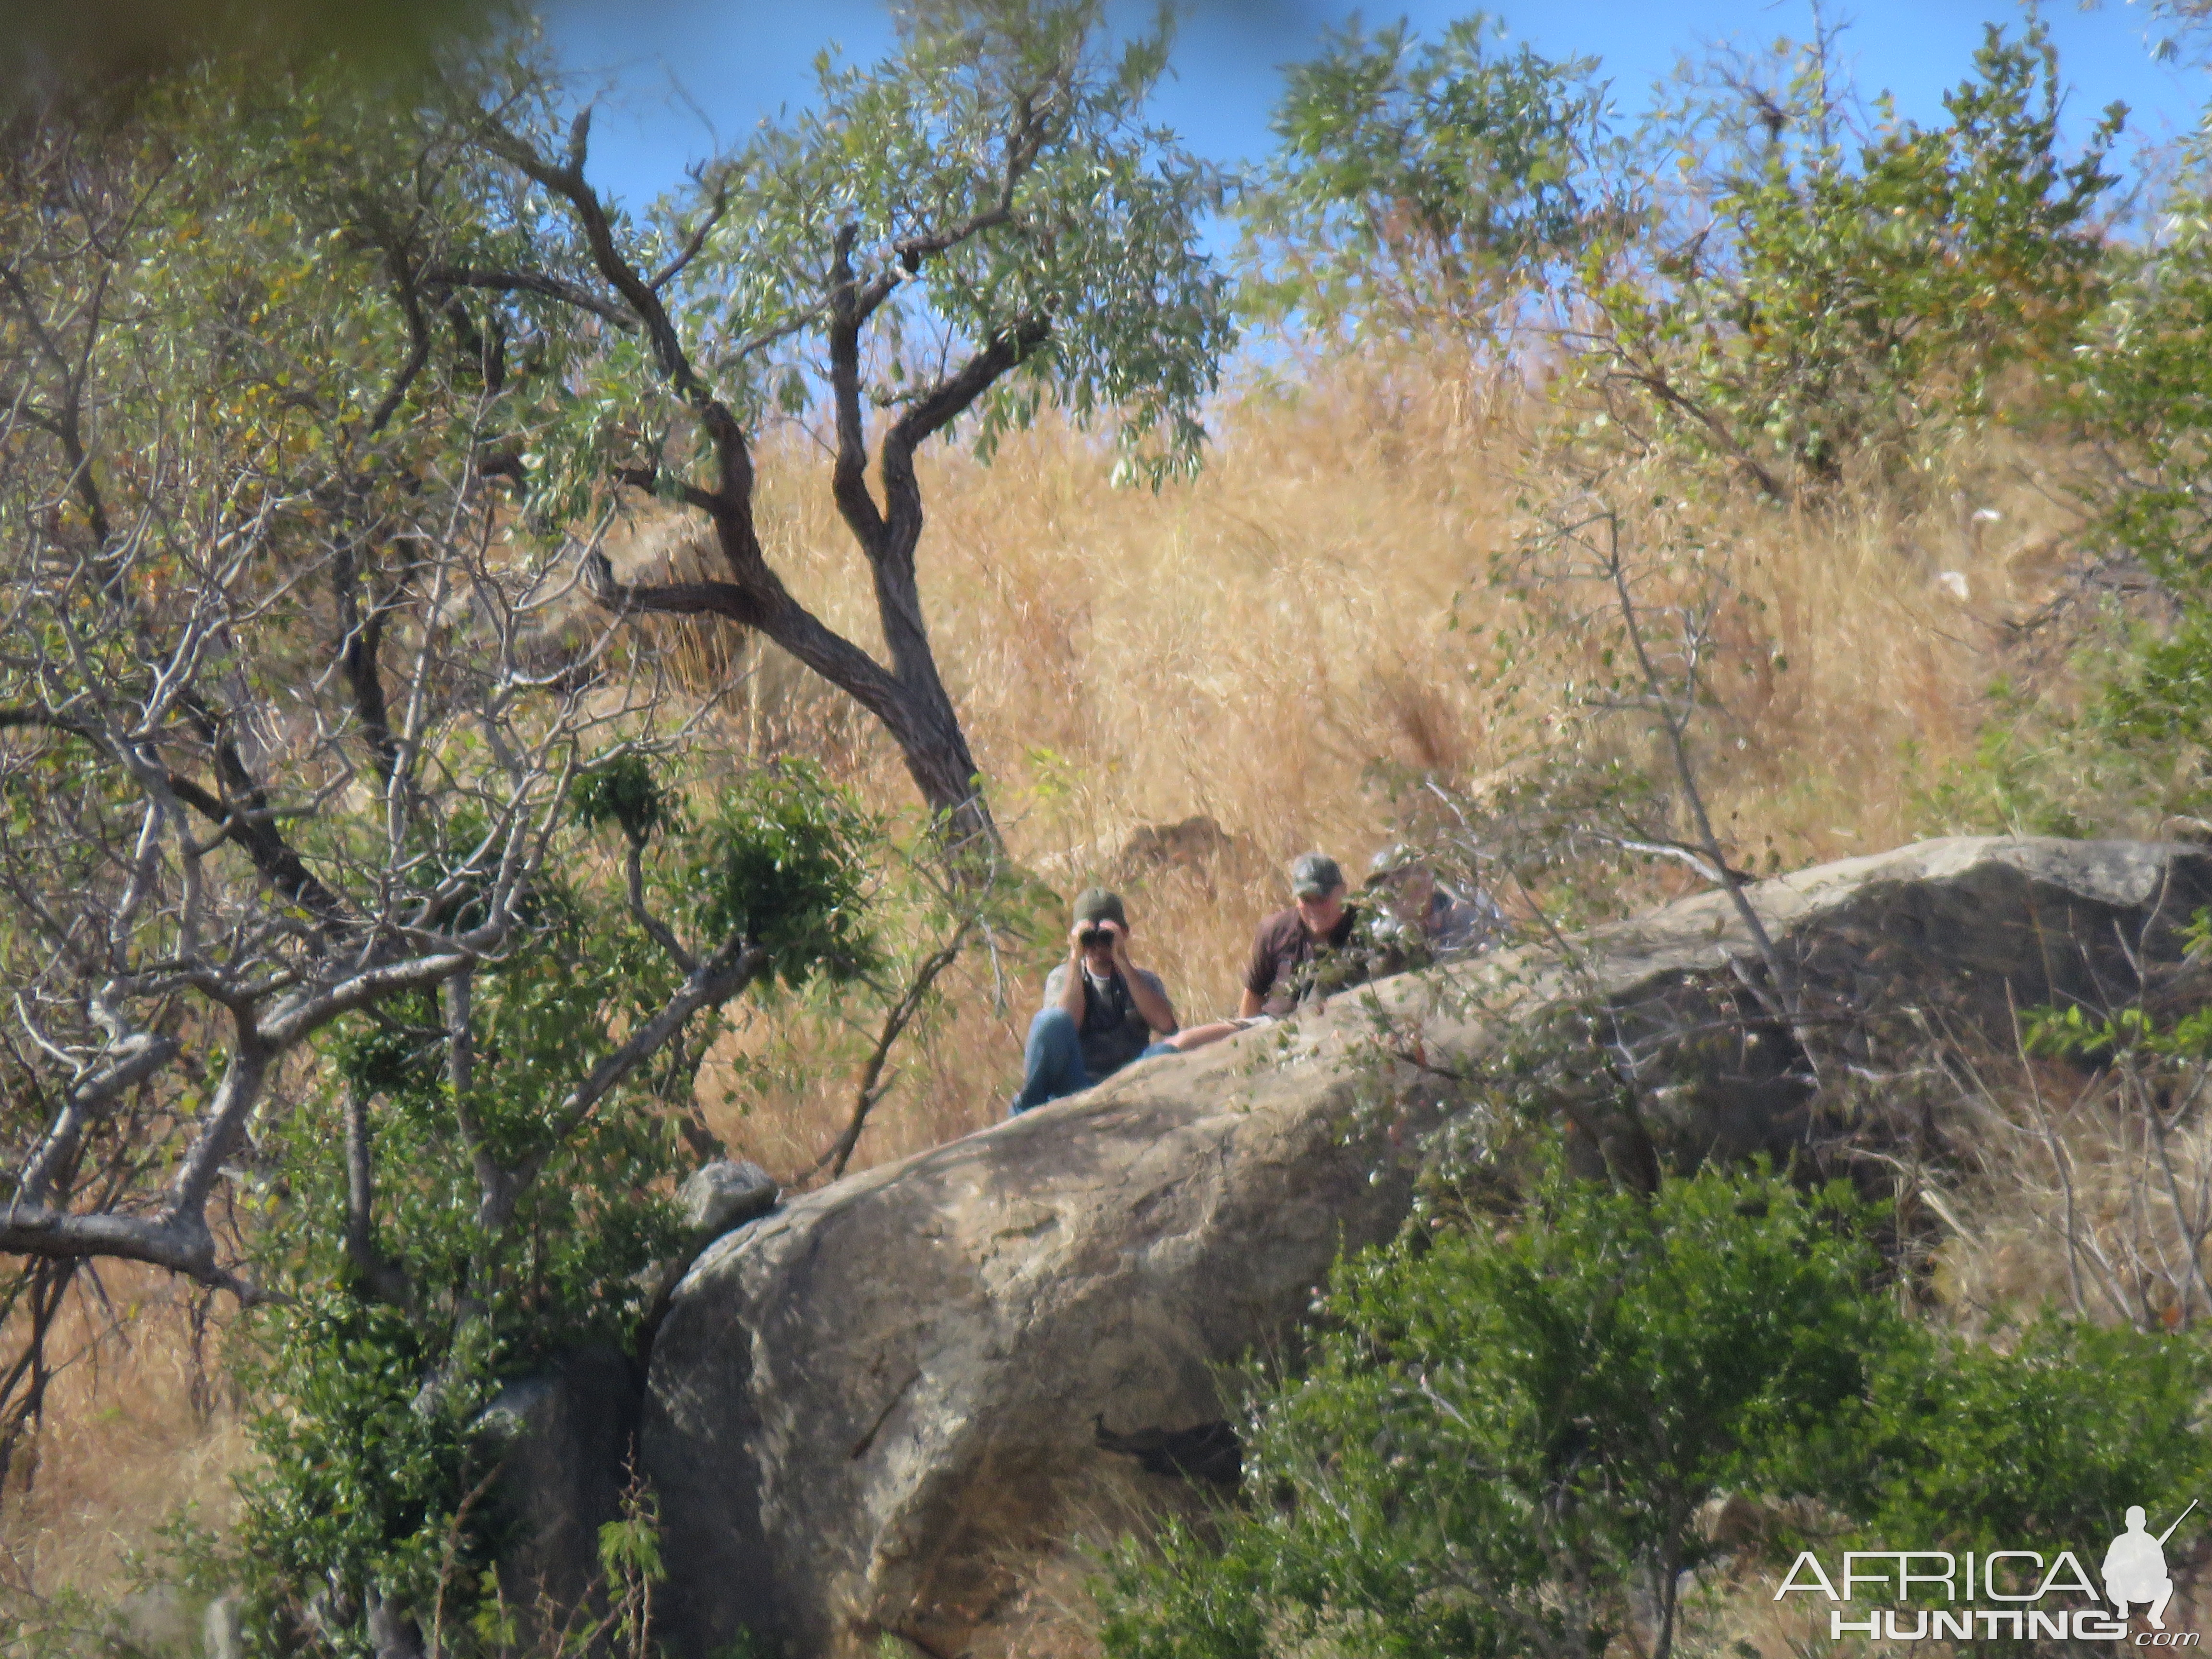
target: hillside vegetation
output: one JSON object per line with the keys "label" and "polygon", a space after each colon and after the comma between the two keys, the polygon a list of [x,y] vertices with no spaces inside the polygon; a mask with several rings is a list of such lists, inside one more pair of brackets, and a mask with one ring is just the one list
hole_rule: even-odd
{"label": "hillside vegetation", "polygon": [[[1050,428],[1011,441],[991,470],[940,458],[929,555],[935,626],[1015,857],[1065,896],[1093,880],[1118,880],[1129,896],[1139,959],[1161,971],[1186,1021],[1231,1012],[1253,921],[1286,902],[1280,870],[1296,851],[1329,848],[1352,867],[1394,836],[1391,769],[1480,781],[1538,755],[1578,660],[1572,640],[1516,668],[1528,695],[1504,720],[1478,627],[1504,608],[1486,586],[1487,556],[1511,534],[1519,480],[1542,460],[1528,394],[1431,363],[1328,368],[1291,399],[1255,395],[1226,404],[1218,452],[1198,480],[1155,495],[1112,488],[1107,463],[1075,435]],[[2066,649],[2096,610],[2050,612],[2080,578],[2079,513],[2052,483],[2068,461],[2000,437],[1957,460],[1916,512],[1885,491],[1814,515],[1728,498],[1738,579],[1762,604],[1737,644],[1756,672],[1728,682],[1706,776],[1732,846],[1787,870],[1942,831],[2002,827],[1992,813],[1945,807],[1932,793],[1972,765],[2000,676],[2051,700],[2080,695]],[[113,1585],[120,1551],[143,1547],[183,1481],[219,1516],[240,1444],[216,1352],[194,1350],[175,1289],[125,1267],[123,1321],[58,1388],[33,1489],[13,1523],[21,1567],[47,1584]],[[890,1161],[1000,1120],[1019,1072],[1021,1036],[1056,944],[1049,936],[956,968],[939,1007],[900,1052],[898,1079],[860,1142],[853,1169]],[[708,1060],[699,1094],[706,1121],[733,1152],[800,1181],[844,1125],[867,1038],[829,1013],[757,1009]],[[896,757],[840,699],[767,651],[687,639],[688,672],[745,675],[714,733],[732,757],[823,753],[878,806],[905,805]],[[826,616],[863,618],[867,598],[834,537],[830,507],[793,489],[775,495],[775,532]],[[1155,867],[1120,859],[1133,834],[1201,813],[1230,837]],[[1627,876],[1617,902],[1626,909],[1702,885],[1663,860]],[[105,1322],[64,1333],[64,1352],[83,1346]],[[683,526],[655,521],[643,539],[658,547]],[[2154,830],[2148,807],[2115,830]]]}
{"label": "hillside vegetation", "polygon": [[[1426,775],[1496,791],[1548,758],[1561,724],[1584,713],[1570,688],[1589,671],[1582,639],[1555,633],[1501,667],[1493,637],[1526,616],[1490,582],[1491,560],[1528,526],[1517,502],[1547,465],[1539,403],[1477,371],[1422,362],[1322,366],[1293,398],[1255,393],[1224,404],[1217,451],[1199,479],[1157,495],[1113,489],[1107,463],[1075,435],[1048,428],[1010,442],[988,471],[946,457],[933,479],[932,616],[1014,859],[1066,896],[1093,880],[1128,880],[1139,957],[1164,973],[1187,1020],[1232,1009],[1254,921],[1287,902],[1281,870],[1297,851],[1324,847],[1354,868],[1423,812],[1394,801],[1394,785]],[[2096,604],[2074,605],[2083,568],[2081,508],[2065,493],[2068,459],[1997,434],[1963,446],[1918,495],[1881,487],[1818,511],[1776,509],[1724,491],[1711,511],[1729,579],[1742,592],[1703,766],[1732,850],[1759,869],[1797,867],[1948,830],[1997,827],[2002,809],[1936,797],[1967,776],[2001,678],[2062,702],[2080,694],[2067,654]],[[1008,1012],[980,1019],[995,999],[989,963],[975,963],[928,1048],[954,1043],[869,1137],[871,1158],[902,1155],[999,1116],[1041,967],[1025,963]],[[896,758],[837,697],[761,652],[728,719],[750,753],[826,752],[887,806],[901,800]],[[854,581],[828,502],[775,490],[772,532],[821,611],[866,638],[867,592]],[[774,1169],[794,1168],[832,1135],[848,1078],[816,1078],[817,1115],[788,1096],[716,1127]],[[1152,866],[1121,856],[1134,836],[1196,815],[1210,817],[1229,839]],[[1620,905],[1655,902],[1698,884],[1659,860],[1621,877]],[[1633,729],[1600,725],[1589,740],[1645,757]],[[1654,487],[1680,486],[1662,462],[1645,470]]]}
{"label": "hillside vegetation", "polygon": [[[431,76],[371,97],[319,62],[240,66],[234,48],[156,73],[129,99],[61,85],[18,112],[4,198],[10,415],[0,434],[12,638],[0,651],[0,974],[18,1022],[0,1059],[14,1182],[0,1449],[8,1588],[22,1652],[88,1651],[128,1625],[156,1647],[210,1590],[241,1584],[272,1651],[400,1652],[390,1631],[440,1629],[453,1655],[506,1652],[481,1579],[469,1423],[497,1382],[574,1340],[637,1341],[650,1263],[678,1249],[675,1181],[720,1150],[802,1189],[998,1121],[1075,892],[1113,884],[1186,1024],[1231,1012],[1255,921],[1286,902],[1285,861],[1411,842],[1537,933],[1940,832],[2212,835],[2202,548],[2209,295],[2201,157],[2181,154],[2155,240],[2121,236],[2110,123],[2073,153],[2058,144],[2059,69],[2038,30],[1994,32],[1936,127],[1898,123],[1835,82],[1826,42],[1713,66],[1650,124],[1609,107],[1592,67],[1505,50],[1476,21],[1435,41],[1351,33],[1291,76],[1276,156],[1242,194],[1235,270],[1203,256],[1196,228],[1224,182],[1140,120],[1166,42],[1104,43],[1096,9],[1004,3],[919,15],[890,64],[829,75],[821,112],[764,134],[654,215],[611,215],[583,172],[588,135],[525,31],[459,37]],[[1905,1265],[1910,1319],[1978,1341],[2094,1251],[2112,1290],[2057,1313],[2197,1350],[2203,1301],[2203,1030],[2117,1017],[1887,1081],[1986,1129],[1972,1158],[1896,1182],[1943,1224]],[[1837,1283],[1899,1269],[1851,1244]],[[189,1587],[132,1589],[144,1552]]]}

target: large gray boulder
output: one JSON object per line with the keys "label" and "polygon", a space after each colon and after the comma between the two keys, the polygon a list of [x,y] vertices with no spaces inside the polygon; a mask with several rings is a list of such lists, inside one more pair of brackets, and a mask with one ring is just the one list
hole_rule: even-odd
{"label": "large gray boulder", "polygon": [[[1609,1005],[1622,1030],[1705,1067],[1665,1097],[1644,1154],[1673,1161],[1802,1144],[1814,1133],[1789,1032],[1762,1026],[1754,988],[1764,973],[1723,896],[1707,895],[1591,935],[1579,969],[1533,949],[1482,961],[1477,995],[1440,975],[1407,975],[1277,1030],[1129,1069],[1093,1091],[809,1195],[705,1251],[677,1290],[652,1353],[641,1455],[659,1495],[671,1581],[665,1628],[690,1659],[751,1633],[796,1659],[873,1650],[887,1633],[938,1659],[1028,1650],[1080,1592],[1081,1545],[1192,1496],[1172,1457],[1130,1455],[1131,1448],[1213,1444],[1224,1411],[1218,1369],[1285,1342],[1338,1254],[1389,1237],[1406,1214],[1423,1115],[1442,1109],[1433,1078],[1577,996]],[[2135,994],[2138,965],[2176,961],[2189,915],[2212,900],[2212,854],[2188,847],[1992,839],[1934,842],[1761,884],[1753,899],[1817,1004],[1914,1009],[1907,1024],[1977,1027],[2002,1039],[2014,1009],[2073,998],[2108,1006]],[[1378,1010],[1418,1047],[1428,1069],[1375,1060]],[[1718,1060],[1680,1033],[1732,1029]],[[1833,1029],[1838,1063],[1872,1038]]]}

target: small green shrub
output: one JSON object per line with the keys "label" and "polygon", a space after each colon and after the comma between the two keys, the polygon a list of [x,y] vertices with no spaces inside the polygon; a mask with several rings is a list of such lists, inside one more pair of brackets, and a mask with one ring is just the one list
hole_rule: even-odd
{"label": "small green shrub", "polygon": [[1860,1547],[1929,1547],[1957,1550],[2071,1546],[2088,1563],[2121,1528],[2131,1504],[2176,1515],[2212,1469],[2203,1401],[2212,1372],[2204,1348],[2195,1339],[2156,1337],[2044,1316],[1993,1346],[1910,1326],[1875,1372],[1869,1395],[1836,1419],[1828,1467],[1795,1454],[1776,1460],[1777,1474],[1791,1468],[1854,1520]]}
{"label": "small green shrub", "polygon": [[744,789],[724,796],[702,832],[702,847],[692,869],[698,927],[711,938],[740,933],[769,953],[773,973],[787,986],[795,987],[817,975],[837,981],[859,978],[877,962],[877,950],[864,922],[868,849],[881,841],[882,825],[860,807],[850,791],[832,786],[811,763],[786,760],[750,776]]}
{"label": "small green shrub", "polygon": [[1865,1389],[1865,1364],[1893,1316],[1864,1288],[1877,1269],[1858,1201],[1840,1188],[1807,1198],[1770,1176],[1737,1181],[1709,1176],[1664,1183],[1656,1199],[1554,1182],[1521,1223],[1499,1236],[1449,1231],[1349,1260],[1333,1278],[1311,1364],[1263,1395],[1250,1415],[1246,1510],[1224,1518],[1219,1549],[1174,1528],[1157,1559],[1125,1553],[1109,1589],[1106,1646],[1119,1659],[1262,1656],[1327,1636],[1377,1655],[1596,1652],[1628,1629],[1638,1581],[1656,1593],[1670,1625],[1680,1576],[1712,1553],[1692,1526],[1705,1498],[1741,1478],[1768,1442],[1797,1434]]}
{"label": "small green shrub", "polygon": [[2127,1503],[2157,1504],[2212,1470],[2197,1403],[2212,1370],[2196,1345],[2046,1322],[2030,1327],[2008,1352],[1929,1330],[1902,1312],[1870,1238],[1883,1214],[1840,1186],[1803,1193],[1774,1175],[1707,1172],[1664,1182],[1653,1199],[1548,1178],[1522,1218],[1500,1230],[1452,1227],[1347,1260],[1332,1278],[1304,1367],[1261,1389],[1249,1413],[1243,1501],[1205,1528],[1172,1522],[1154,1546],[1125,1546],[1101,1589],[1105,1650],[1115,1659],[1254,1659],[1322,1649],[1395,1656],[1595,1655],[1611,1647],[1664,1659],[1680,1632],[1687,1577],[1730,1548],[1697,1525],[1700,1508],[1724,1492],[1806,1498],[1838,1547],[1862,1539],[1917,1548],[2111,1535]]}

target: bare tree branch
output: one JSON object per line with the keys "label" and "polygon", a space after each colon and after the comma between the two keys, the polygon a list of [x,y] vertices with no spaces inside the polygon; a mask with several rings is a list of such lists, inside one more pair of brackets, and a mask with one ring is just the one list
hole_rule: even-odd
{"label": "bare tree branch", "polygon": [[853,1112],[844,1130],[801,1179],[811,1177],[827,1166],[831,1181],[842,1177],[873,1109],[890,1085],[884,1075],[888,1059],[896,1044],[922,1006],[937,978],[957,960],[977,922],[972,917],[963,921],[951,939],[919,965],[901,997],[887,1012],[857,1086]]}

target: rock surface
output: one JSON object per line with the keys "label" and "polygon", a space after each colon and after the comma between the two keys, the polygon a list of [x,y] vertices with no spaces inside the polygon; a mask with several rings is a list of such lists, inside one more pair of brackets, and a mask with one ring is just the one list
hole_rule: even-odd
{"label": "rock surface", "polygon": [[623,1495],[635,1449],[641,1392],[635,1368],[627,1356],[611,1349],[586,1348],[569,1352],[547,1370],[508,1383],[486,1408],[482,1421],[502,1443],[503,1458],[491,1498],[507,1541],[498,1564],[501,1595],[523,1624],[526,1638],[560,1628],[577,1607],[599,1604],[599,1528],[621,1517]]}
{"label": "rock surface", "polygon": [[227,1593],[210,1601],[204,1612],[201,1638],[201,1659],[245,1659],[246,1649],[242,1600],[236,1593]]}
{"label": "rock surface", "polygon": [[[941,1659],[1028,1649],[1080,1577],[1079,1538],[1108,1538],[1135,1516],[1191,1499],[1189,1484],[1107,1448],[1188,1433],[1199,1444],[1224,1413],[1215,1369],[1286,1340],[1337,1254],[1389,1236],[1407,1211],[1425,1074],[1360,1061],[1379,1006],[1405,1024],[1432,1062],[1479,1054],[1584,984],[1632,1028],[1664,1036],[1717,1004],[1741,1003],[1762,971],[1723,895],[1689,900],[1590,936],[1583,976],[1531,950],[1482,960],[1480,1008],[1439,975],[1407,975],[1273,1031],[1130,1068],[1091,1092],[809,1195],[704,1252],[677,1291],[653,1351],[641,1455],[659,1495],[671,1581],[665,1626],[684,1659],[704,1659],[750,1630],[797,1659],[871,1651],[885,1632]],[[2174,961],[2189,915],[2212,900],[2212,856],[2199,848],[1992,839],[1935,842],[1761,884],[1753,898],[1814,1000],[1912,1005],[1929,1020],[2008,1031],[2011,1009],[2075,999],[2112,1006],[2136,991],[2135,962]],[[1699,1085],[1672,1094],[1658,1152],[1678,1160],[1798,1143],[1809,1133],[1780,1032],[1767,1059],[1732,1052]]]}
{"label": "rock surface", "polygon": [[713,1239],[773,1208],[781,1193],[777,1182],[763,1167],[750,1161],[722,1159],[703,1165],[682,1182],[676,1195],[689,1229],[703,1241]]}

